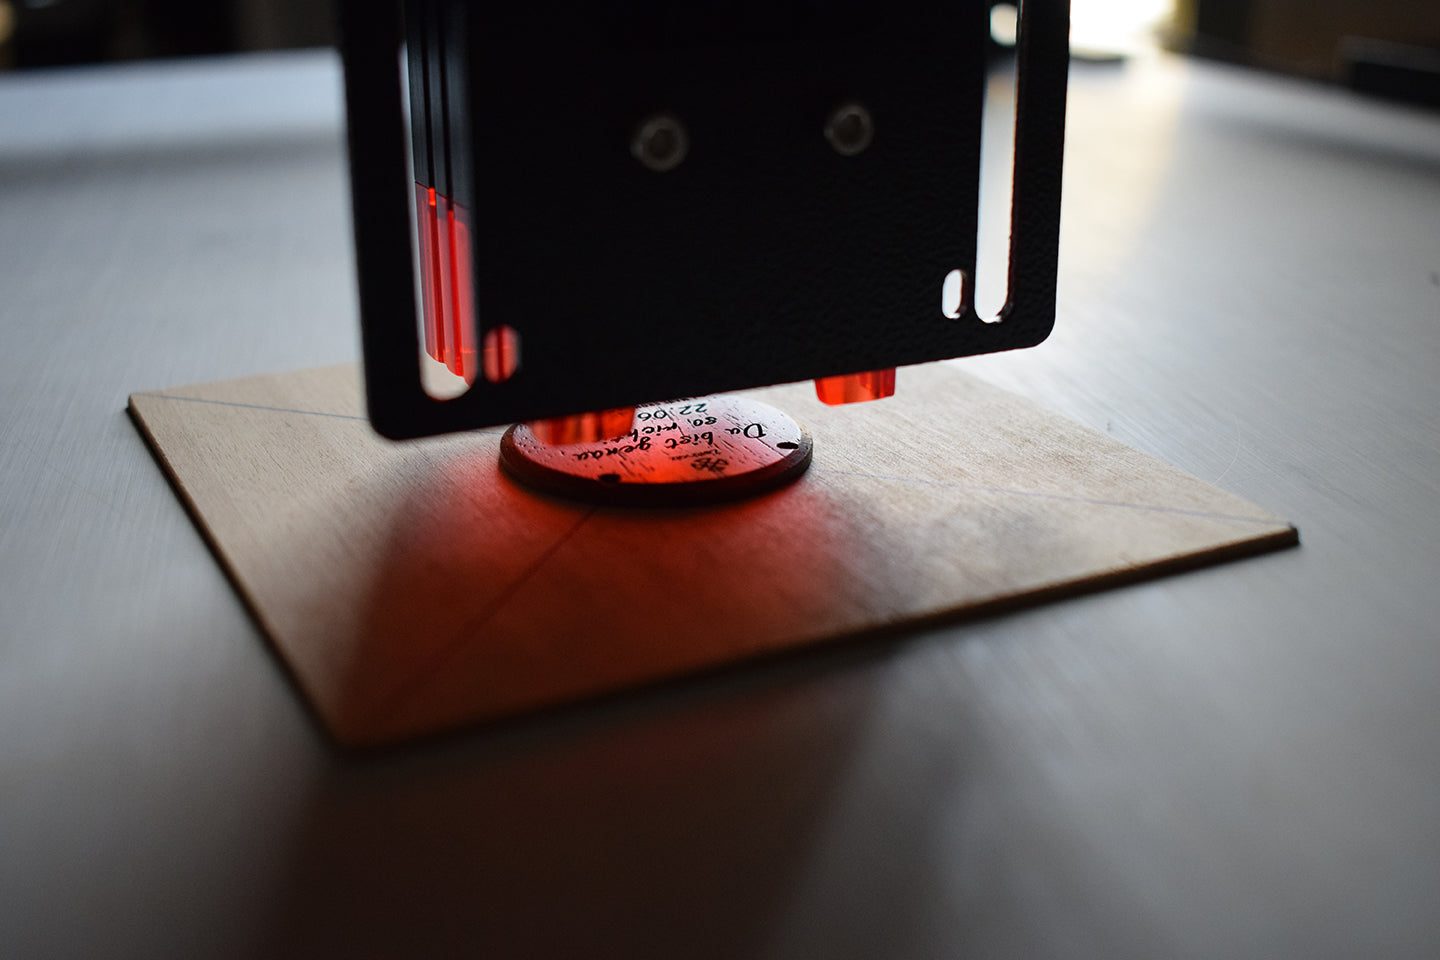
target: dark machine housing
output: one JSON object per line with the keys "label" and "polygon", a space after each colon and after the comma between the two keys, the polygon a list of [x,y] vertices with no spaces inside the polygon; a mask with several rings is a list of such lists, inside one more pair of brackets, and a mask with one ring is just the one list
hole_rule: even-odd
{"label": "dark machine housing", "polygon": [[[352,180],[368,403],[377,430],[396,438],[547,417],[1031,346],[1053,326],[1068,42],[1068,3],[1030,0],[1021,6],[1009,296],[999,322],[984,323],[973,310],[980,152],[990,6],[985,0],[729,0],[485,3],[409,0],[341,4]],[[422,389],[418,360],[423,342],[474,383],[458,398],[437,401]],[[957,269],[965,279],[957,317],[942,311],[942,284]],[[487,369],[480,359],[487,345],[506,361]]]}

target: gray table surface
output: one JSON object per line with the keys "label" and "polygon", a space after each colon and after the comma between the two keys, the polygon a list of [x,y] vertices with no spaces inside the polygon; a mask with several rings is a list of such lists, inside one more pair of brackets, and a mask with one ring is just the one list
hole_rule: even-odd
{"label": "gray table surface", "polygon": [[962,365],[1294,519],[1302,548],[880,643],[855,645],[364,759],[339,755],[326,744],[123,412],[128,392],[352,360],[358,353],[336,59],[326,52],[0,76],[0,956],[13,957],[481,956],[830,957],[1433,957],[1440,949],[1440,117],[1229,69],[1158,59],[1074,70],[1058,330],[1040,349]]}

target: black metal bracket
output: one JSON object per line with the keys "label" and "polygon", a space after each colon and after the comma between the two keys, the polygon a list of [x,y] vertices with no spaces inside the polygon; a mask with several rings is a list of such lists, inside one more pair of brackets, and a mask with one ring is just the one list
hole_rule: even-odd
{"label": "black metal bracket", "polygon": [[[973,308],[987,2],[793,3],[800,29],[809,30],[817,11],[831,18],[809,33],[752,36],[734,29],[671,48],[666,37],[629,40],[596,27],[596,5],[543,0],[494,16],[488,4],[469,7],[469,100],[476,117],[468,144],[476,225],[474,263],[479,321],[513,324],[524,338],[521,369],[504,384],[479,380],[457,399],[435,400],[422,387],[404,93],[399,60],[404,38],[403,4],[343,0],[339,5],[366,393],[372,422],[384,436],[401,438],[1031,346],[1046,338],[1054,324],[1068,53],[1068,0],[1025,0],[1020,9],[1012,228],[1007,301],[998,323],[983,323]],[[651,108],[673,110],[692,123],[690,157],[671,173],[646,171],[629,153],[629,129]],[[877,117],[874,145],[858,156],[840,156],[819,134],[817,112],[837,93],[865,98]],[[940,288],[947,271],[959,268],[968,278],[960,317],[941,316]],[[701,3],[671,8],[733,10],[754,5]],[[633,12],[645,2],[608,4]]]}

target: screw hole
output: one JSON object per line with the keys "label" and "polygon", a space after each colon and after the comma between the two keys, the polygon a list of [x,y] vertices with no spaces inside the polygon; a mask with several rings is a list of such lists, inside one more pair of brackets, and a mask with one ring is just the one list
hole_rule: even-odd
{"label": "screw hole", "polygon": [[777,448],[788,449],[798,449],[799,445],[798,443],[789,441],[784,441],[776,444]]}
{"label": "screw hole", "polygon": [[677,118],[668,114],[658,114],[644,121],[634,135],[631,145],[632,155],[645,167],[656,172],[666,172],[675,168],[684,160],[689,148],[689,139],[685,128]]}
{"label": "screw hole", "polygon": [[843,156],[854,156],[864,151],[870,144],[874,135],[874,125],[870,114],[864,106],[858,103],[852,102],[841,105],[828,116],[823,133],[835,151]]}

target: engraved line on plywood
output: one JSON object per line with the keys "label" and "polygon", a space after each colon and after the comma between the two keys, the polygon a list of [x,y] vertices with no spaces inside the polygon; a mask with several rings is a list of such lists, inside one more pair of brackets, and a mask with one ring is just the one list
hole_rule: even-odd
{"label": "engraved line on plywood", "polygon": [[508,585],[478,614],[463,625],[459,631],[424,664],[395,686],[388,697],[375,704],[368,717],[372,720],[390,713],[403,702],[451,659],[455,653],[482,630],[508,603],[517,592],[538,573],[559,550],[574,537],[585,524],[592,518],[599,508],[591,507]]}
{"label": "engraved line on plywood", "polygon": [[368,422],[369,418],[365,416],[353,415],[287,408],[205,398],[184,396],[168,393],[152,392],[134,394],[149,398],[186,401],[190,402],[274,412],[360,421]]}

